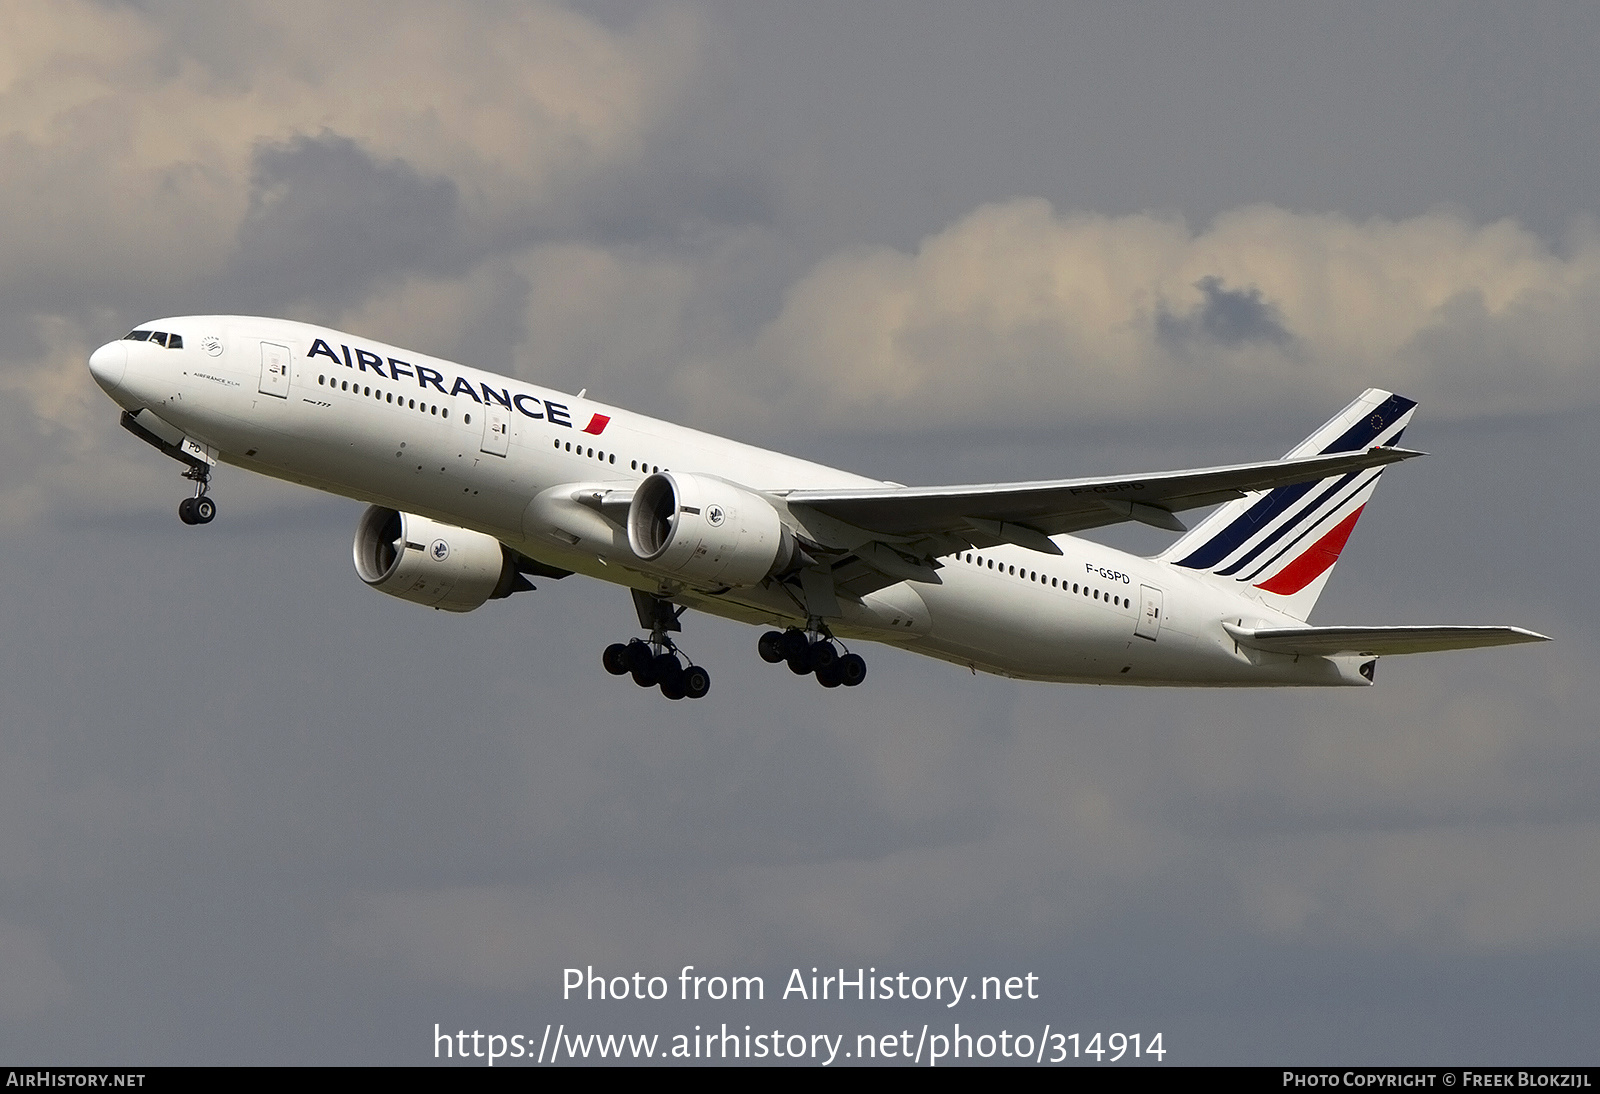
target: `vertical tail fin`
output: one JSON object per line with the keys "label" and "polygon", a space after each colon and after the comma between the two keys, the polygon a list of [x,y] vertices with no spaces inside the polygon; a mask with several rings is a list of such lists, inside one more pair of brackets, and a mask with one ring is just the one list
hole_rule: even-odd
{"label": "vertical tail fin", "polygon": [[[1157,557],[1162,560],[1252,588],[1270,605],[1302,621],[1309,615],[1383,470],[1376,468],[1251,494],[1224,506]],[[1285,455],[1289,457],[1350,451],[1397,444],[1416,406],[1415,401],[1378,389],[1370,389]]]}

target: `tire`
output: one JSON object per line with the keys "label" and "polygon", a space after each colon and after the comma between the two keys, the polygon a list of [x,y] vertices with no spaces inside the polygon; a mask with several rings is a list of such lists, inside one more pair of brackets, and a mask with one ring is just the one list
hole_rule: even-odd
{"label": "tire", "polygon": [[805,632],[795,629],[791,629],[782,633],[780,640],[780,649],[784,657],[792,661],[799,659],[803,661],[809,650],[810,642]]}
{"label": "tire", "polygon": [[809,651],[808,662],[813,671],[818,672],[835,664],[840,659],[839,649],[831,641],[820,641],[813,644]]}
{"label": "tire", "polygon": [[194,516],[194,524],[210,524],[216,516],[216,504],[209,496],[201,496],[193,499],[191,510]]}
{"label": "tire", "polygon": [[858,686],[866,679],[867,671],[864,659],[859,654],[848,654],[838,661],[841,682],[848,687]]}
{"label": "tire", "polygon": [[790,671],[796,675],[805,675],[810,674],[811,670],[808,660],[803,657],[799,658],[788,658],[787,663]]}
{"label": "tire", "polygon": [[686,695],[681,672],[676,679],[662,680],[659,686],[664,698],[674,701],[685,699]]}
{"label": "tire", "polygon": [[770,664],[777,664],[785,659],[785,654],[783,648],[783,633],[774,630],[765,632],[758,641],[758,652],[762,660]]}
{"label": "tire", "polygon": [[197,522],[194,512],[194,505],[195,499],[192,497],[182,499],[178,508],[180,519],[185,525],[195,525]]}
{"label": "tire", "polygon": [[642,671],[648,674],[653,664],[653,655],[648,644],[635,638],[625,646],[626,656],[625,665],[628,670],[636,673]]}
{"label": "tire", "polygon": [[653,666],[654,678],[664,687],[669,683],[673,685],[675,689],[681,690],[683,673],[683,667],[674,654],[670,653],[663,653],[656,656]]}
{"label": "tire", "polygon": [[843,681],[842,662],[837,660],[817,670],[815,674],[819,684],[826,688],[836,688],[842,685]]}
{"label": "tire", "polygon": [[602,659],[604,667],[609,674],[619,676],[627,674],[630,670],[628,647],[620,643],[615,643],[605,649]]}
{"label": "tire", "polygon": [[691,699],[701,699],[708,693],[710,685],[709,673],[701,666],[690,666],[682,673],[682,682],[685,695]]}
{"label": "tire", "polygon": [[646,688],[655,686],[658,682],[654,672],[653,664],[648,664],[641,666],[636,666],[631,671],[632,678],[639,687]]}

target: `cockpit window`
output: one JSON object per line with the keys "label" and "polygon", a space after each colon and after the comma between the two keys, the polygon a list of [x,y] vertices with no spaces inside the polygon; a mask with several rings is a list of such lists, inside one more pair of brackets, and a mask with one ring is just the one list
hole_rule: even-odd
{"label": "cockpit window", "polygon": [[125,335],[123,340],[144,341],[150,341],[164,346],[170,349],[183,349],[183,340],[180,334],[145,330],[134,330]]}

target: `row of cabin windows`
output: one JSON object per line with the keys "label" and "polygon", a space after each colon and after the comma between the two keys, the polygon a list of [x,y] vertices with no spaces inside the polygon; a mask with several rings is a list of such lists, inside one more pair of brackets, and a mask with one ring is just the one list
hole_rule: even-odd
{"label": "row of cabin windows", "polygon": [[[448,419],[450,409],[425,402],[419,406],[416,400],[401,397],[397,400],[393,393],[358,384],[352,385],[349,381],[331,380],[324,374],[318,377],[318,385],[335,387],[341,391],[353,391],[358,394],[379,399],[392,404],[398,402],[410,409],[417,409]],[[609,454],[579,445],[576,453],[614,465],[617,458],[615,453]],[[643,464],[634,459],[630,466],[637,471],[641,470],[653,473],[661,470],[658,466]],[[471,413],[466,413],[463,417],[464,424],[471,424]],[[571,442],[565,442],[565,451],[571,452],[575,449]],[[554,445],[557,450],[563,449],[563,442],[556,438]]]}
{"label": "row of cabin windows", "polygon": [[[603,450],[598,452],[592,448],[585,449],[581,444],[575,447],[571,442],[565,442],[557,438],[554,442],[554,448],[559,451],[563,450],[614,465],[618,459],[615,453],[607,454]],[[631,460],[630,465],[632,470],[650,473],[655,473],[661,470],[659,466],[641,463],[637,460]]]}
{"label": "row of cabin windows", "polygon": [[980,555],[968,553],[964,557],[965,562],[992,570],[998,569],[1003,573],[1041,584],[1048,580],[1050,587],[1073,593],[1091,597],[1095,600],[1103,600],[1119,608],[1131,608],[1131,599],[1118,595],[1104,594],[1097,588],[1073,583],[1026,569],[1019,570],[1015,565],[999,564],[992,558],[986,560]]}
{"label": "row of cabin windows", "polygon": [[170,349],[183,349],[183,340],[180,334],[145,330],[134,330],[125,335],[122,340],[145,341],[150,341]]}
{"label": "row of cabin windows", "polygon": [[[449,415],[449,408],[423,402],[420,406],[415,399],[408,399],[402,396],[397,398],[393,393],[358,384],[352,385],[349,381],[329,380],[325,374],[318,377],[319,385],[329,386],[342,391],[350,391],[356,394],[375,398],[391,404],[398,404],[409,409],[414,409],[447,419]],[[465,424],[471,424],[471,416],[469,412],[464,417]]]}

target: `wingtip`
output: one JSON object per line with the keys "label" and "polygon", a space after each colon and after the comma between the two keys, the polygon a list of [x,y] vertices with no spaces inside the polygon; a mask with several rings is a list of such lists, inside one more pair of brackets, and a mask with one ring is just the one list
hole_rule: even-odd
{"label": "wingtip", "polygon": [[1514,644],[1547,642],[1554,641],[1552,637],[1520,627],[1506,626],[1498,629],[1506,636],[1504,644]]}

